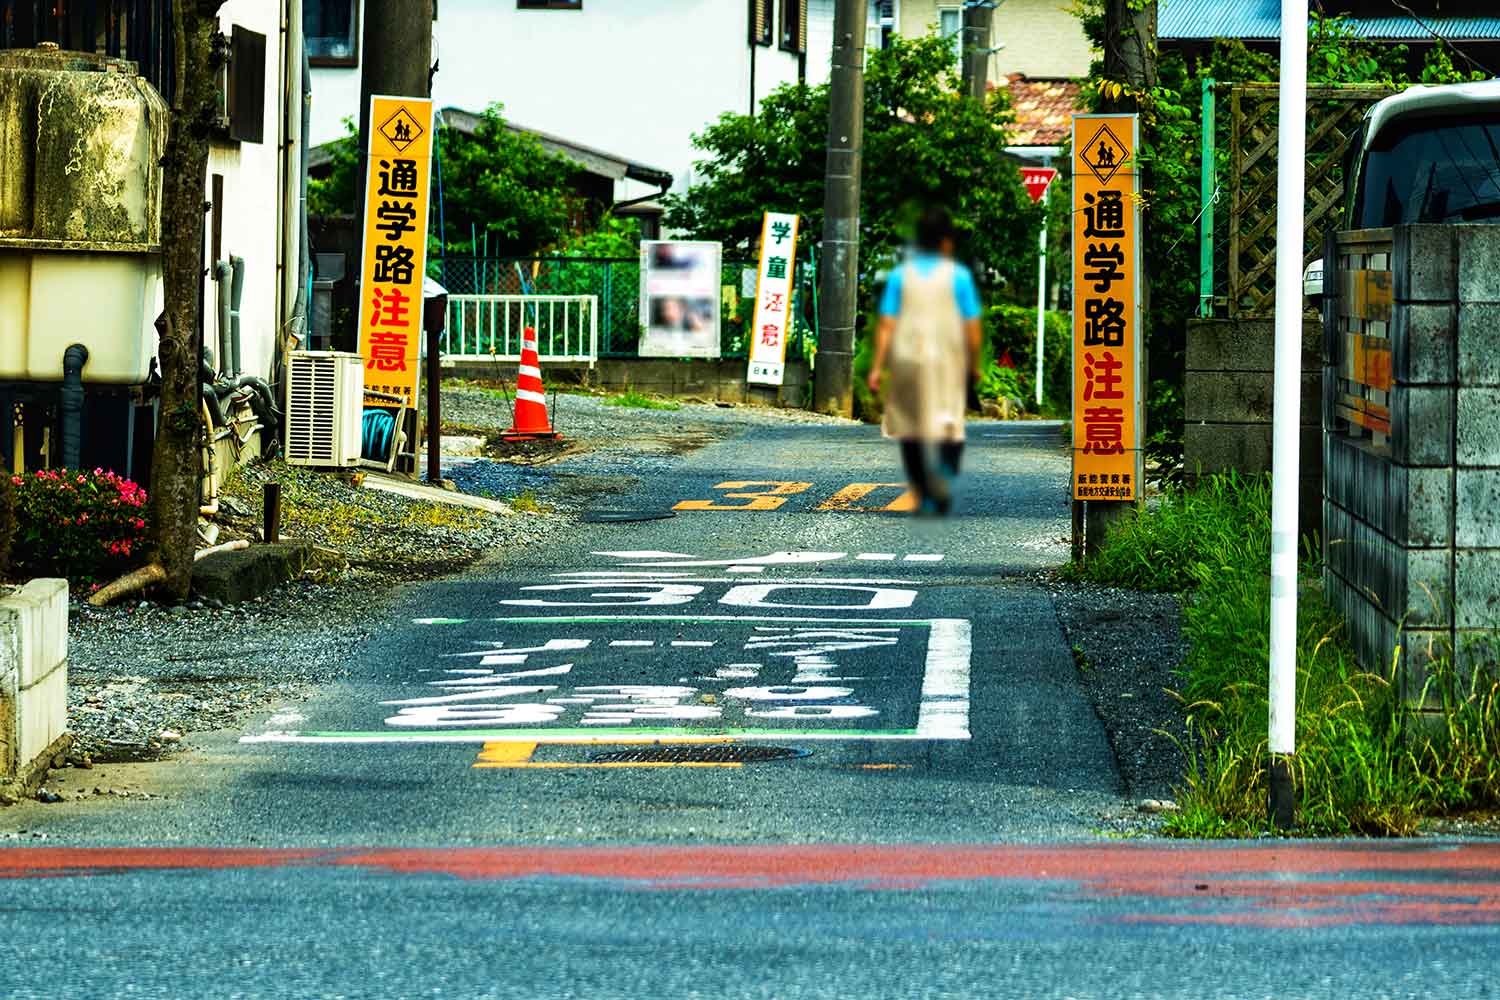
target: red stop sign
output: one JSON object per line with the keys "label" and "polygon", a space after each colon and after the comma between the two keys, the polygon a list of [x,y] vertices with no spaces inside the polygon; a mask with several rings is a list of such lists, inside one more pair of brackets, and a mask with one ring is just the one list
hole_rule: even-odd
{"label": "red stop sign", "polygon": [[1024,185],[1033,202],[1039,202],[1059,171],[1053,168],[1029,167],[1021,167],[1021,173]]}

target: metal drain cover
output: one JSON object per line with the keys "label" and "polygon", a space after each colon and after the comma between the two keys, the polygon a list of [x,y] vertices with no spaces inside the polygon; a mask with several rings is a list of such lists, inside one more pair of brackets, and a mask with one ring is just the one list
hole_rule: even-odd
{"label": "metal drain cover", "polygon": [[592,511],[584,514],[581,520],[592,523],[616,523],[648,521],[676,517],[675,513],[670,510],[612,510],[608,511]]}
{"label": "metal drain cover", "polygon": [[591,761],[599,763],[754,763],[807,757],[811,751],[790,747],[725,744],[708,744],[704,745],[653,745],[593,755]]}

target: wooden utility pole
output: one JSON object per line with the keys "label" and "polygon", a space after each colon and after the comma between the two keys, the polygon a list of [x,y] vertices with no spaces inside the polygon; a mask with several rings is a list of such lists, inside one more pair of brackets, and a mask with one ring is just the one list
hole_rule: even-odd
{"label": "wooden utility pole", "polygon": [[364,208],[364,188],[368,165],[364,162],[368,148],[370,101],[372,95],[430,97],[433,0],[365,0],[363,7],[364,39],[360,49],[362,67],[359,112],[359,166],[356,172],[356,199],[352,207],[355,215],[360,217]]}
{"label": "wooden utility pole", "polygon": [[992,51],[992,32],[993,16],[996,0],[968,0],[963,8],[962,52],[963,84],[966,94],[982,102],[988,94],[989,61]]}
{"label": "wooden utility pole", "polygon": [[[1128,114],[1140,112],[1140,103],[1136,95],[1157,86],[1157,3],[1153,0],[1106,0],[1103,54],[1103,79],[1124,84],[1126,88],[1116,97],[1105,91],[1100,112]],[[1085,516],[1086,549],[1090,554],[1098,550],[1112,526],[1132,512],[1131,504],[1111,502],[1088,502]],[[1149,317],[1150,288],[1149,269],[1142,266],[1140,280],[1140,317]],[[1144,330],[1140,340],[1143,371],[1150,371]],[[1138,238],[1142,247],[1146,246],[1148,224],[1143,216]],[[1147,428],[1143,425],[1137,431],[1139,441],[1146,440]],[[1150,188],[1149,178],[1142,177],[1142,187]],[[1151,382],[1148,375],[1143,377],[1144,386]]]}
{"label": "wooden utility pole", "polygon": [[202,291],[205,178],[210,139],[218,110],[217,75],[226,55],[218,41],[218,12],[225,0],[200,0],[173,4],[174,86],[163,172],[161,219],[164,311],[159,327],[158,359],[162,377],[158,434],[154,444],[150,491],[155,558],[165,572],[164,588],[169,598],[179,601],[188,598],[197,537],[202,472],[198,342],[199,300]]}
{"label": "wooden utility pole", "polygon": [[825,174],[825,204],[819,280],[819,343],[815,361],[814,406],[818,412],[848,416],[852,414],[852,366],[858,308],[858,265],[864,88],[863,71],[867,0],[835,0],[834,43],[830,84],[830,105]]}

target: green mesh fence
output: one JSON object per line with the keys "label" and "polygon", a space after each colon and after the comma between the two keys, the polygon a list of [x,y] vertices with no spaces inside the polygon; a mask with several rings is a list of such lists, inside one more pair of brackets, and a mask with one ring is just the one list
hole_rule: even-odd
{"label": "green mesh fence", "polygon": [[[641,332],[639,258],[583,258],[561,257],[487,259],[463,257],[442,257],[429,260],[429,275],[453,295],[592,295],[598,298],[599,346],[601,357],[636,357]],[[740,358],[747,357],[754,307],[755,261],[725,260],[721,268],[721,350],[723,357]],[[792,304],[792,327],[786,356],[789,361],[809,357],[816,344],[816,268],[803,262],[798,265]]]}

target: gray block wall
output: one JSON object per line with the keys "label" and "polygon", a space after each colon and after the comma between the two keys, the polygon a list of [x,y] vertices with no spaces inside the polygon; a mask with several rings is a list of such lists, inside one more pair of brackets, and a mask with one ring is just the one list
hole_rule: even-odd
{"label": "gray block wall", "polygon": [[1389,675],[1395,664],[1402,695],[1413,704],[1431,706],[1437,698],[1426,686],[1435,664],[1451,656],[1461,678],[1489,657],[1487,647],[1500,625],[1500,226],[1398,226],[1393,233],[1391,434],[1385,448],[1341,431],[1332,415],[1342,336],[1325,343],[1324,480],[1325,594],[1344,615],[1363,667]]}
{"label": "gray block wall", "polygon": [[[1189,482],[1200,476],[1230,471],[1254,475],[1270,472],[1272,459],[1271,434],[1274,357],[1274,323],[1268,320],[1198,319],[1187,323],[1184,390],[1184,469]],[[1299,523],[1304,534],[1312,534],[1321,529],[1322,481],[1321,403],[1322,395],[1321,325],[1314,320],[1304,325],[1301,408],[1301,486],[1299,498]]]}

